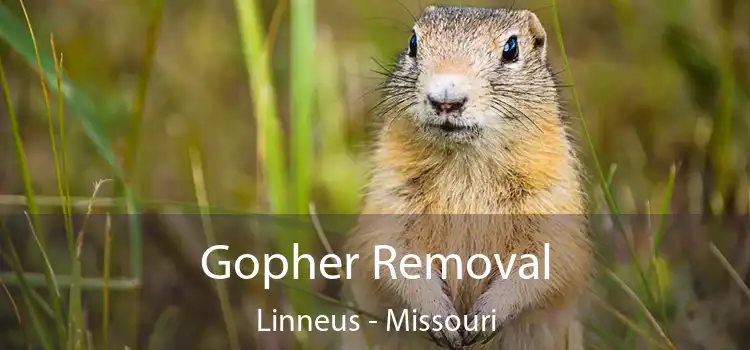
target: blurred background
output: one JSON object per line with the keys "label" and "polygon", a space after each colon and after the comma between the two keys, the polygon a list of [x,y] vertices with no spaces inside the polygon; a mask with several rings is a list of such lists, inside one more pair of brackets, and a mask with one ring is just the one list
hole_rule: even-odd
{"label": "blurred background", "polygon": [[[290,242],[298,242],[308,251],[325,255],[327,243],[336,251],[342,242],[342,233],[316,231],[312,214],[356,214],[367,171],[366,153],[376,118],[370,111],[380,97],[374,89],[383,77],[377,72],[408,44],[414,16],[428,3],[424,0],[263,0],[212,1],[174,0],[25,1],[0,1],[0,55],[6,84],[0,108],[0,207],[4,213],[0,297],[0,349],[245,349],[332,348],[335,335],[258,333],[254,321],[257,308],[340,314],[339,281],[291,281],[265,292],[260,281],[213,282],[200,271],[200,256],[211,241],[232,245],[232,254],[290,251]],[[652,214],[645,225],[616,232],[604,221],[593,232],[600,247],[601,270],[595,282],[596,297],[585,313],[591,349],[745,349],[750,347],[750,244],[745,217],[750,209],[750,94],[750,2],[735,0],[558,0],[501,0],[433,3],[533,9],[550,35],[550,59],[561,83],[575,86],[562,89],[587,170],[592,212],[622,214]],[[264,213],[293,214],[272,222],[301,222],[282,236],[264,225]],[[700,218],[687,230],[670,230],[654,223],[668,213],[674,218]],[[563,38],[571,75],[567,73],[557,34]],[[590,137],[582,132],[576,97]],[[325,215],[329,227],[343,217]],[[26,14],[32,25],[37,51],[30,37]],[[65,75],[57,75],[61,55]],[[224,214],[209,217],[177,214]]]}

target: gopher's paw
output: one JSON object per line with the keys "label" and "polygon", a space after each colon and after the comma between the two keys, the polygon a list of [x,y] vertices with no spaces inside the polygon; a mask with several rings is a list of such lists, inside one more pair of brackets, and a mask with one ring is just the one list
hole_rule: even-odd
{"label": "gopher's paw", "polygon": [[[440,331],[432,330],[428,330],[427,332],[435,343],[439,346],[444,348],[451,349],[459,349],[462,347],[463,339],[461,334],[459,330],[453,331],[447,329],[447,327],[443,327]],[[445,324],[450,324],[450,328],[455,329],[459,328],[457,323],[452,320],[448,320]]]}
{"label": "gopher's paw", "polygon": [[[441,279],[439,273],[433,273],[432,279],[439,285],[439,289],[435,288],[435,293],[431,296],[421,300],[422,307],[417,309],[420,315],[428,316],[431,321],[439,316],[438,320],[445,321],[446,326],[439,330],[432,328],[427,332],[436,344],[442,347],[450,349],[457,349],[461,348],[463,340],[457,320],[457,312],[450,299],[450,290],[446,281]],[[457,329],[452,331],[446,328]],[[448,316],[456,316],[449,319]]]}
{"label": "gopher's paw", "polygon": [[513,315],[504,314],[502,310],[493,309],[493,305],[497,304],[493,295],[486,293],[477,299],[473,308],[466,319],[470,320],[461,333],[462,337],[462,346],[468,346],[479,343],[484,344],[494,339],[503,328],[503,326],[513,319]]}
{"label": "gopher's paw", "polygon": [[[490,341],[499,333],[502,328],[500,325],[495,328],[492,327],[494,323],[491,319],[494,315],[487,315],[471,314],[470,317],[477,316],[461,331],[462,341],[462,346],[469,346],[477,343],[484,344]],[[486,318],[482,316],[487,316]]]}

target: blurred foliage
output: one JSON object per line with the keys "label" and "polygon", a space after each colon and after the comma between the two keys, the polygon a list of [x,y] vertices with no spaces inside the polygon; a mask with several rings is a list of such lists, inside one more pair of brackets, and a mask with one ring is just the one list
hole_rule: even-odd
{"label": "blurred foliage", "polygon": [[[422,0],[349,1],[318,0],[315,10],[316,29],[295,44],[299,50],[310,50],[304,40],[314,40],[315,55],[308,57],[291,49],[290,2],[256,1],[260,25],[270,49],[268,78],[273,87],[282,147],[269,149],[281,169],[292,169],[280,179],[265,172],[259,127],[258,103],[263,91],[250,88],[259,74],[248,67],[248,57],[258,51],[246,51],[235,5],[230,1],[167,0],[156,19],[155,3],[144,1],[25,1],[41,51],[46,55],[51,32],[75,94],[66,97],[64,122],[70,191],[76,213],[85,213],[95,180],[123,180],[144,213],[202,212],[194,203],[209,204],[211,213],[262,213],[270,211],[269,185],[297,189],[294,206],[301,209],[308,195],[318,213],[351,214],[358,212],[359,191],[367,175],[367,146],[376,117],[369,112],[379,97],[373,90],[381,77],[370,71],[408,45],[414,13],[427,4]],[[592,142],[606,173],[610,165],[616,165],[610,188],[622,213],[710,213],[709,222],[741,217],[750,211],[750,15],[750,2],[735,0],[569,0],[556,3],[568,59]],[[649,257],[653,230],[632,228],[638,259],[629,258],[622,237],[605,229],[596,232],[603,264],[617,279],[603,272],[594,288],[605,305],[593,303],[589,312],[591,344],[598,348],[645,348],[649,344],[610,309],[618,310],[652,333],[653,327],[620,282],[632,287],[678,349],[742,349],[750,347],[750,298],[741,286],[750,279],[750,239],[746,223],[723,230],[700,227],[679,237],[669,230],[659,252]],[[167,215],[142,217],[144,273],[138,291],[116,289],[132,272],[133,232],[112,230],[110,310],[104,311],[101,291],[82,282],[85,317],[95,348],[110,348],[205,349],[230,348],[215,285],[202,274],[198,256],[205,247],[202,222]],[[4,0],[8,13],[0,12],[0,51],[38,205],[42,212],[61,213],[58,184],[43,95],[32,46],[11,40],[27,29],[18,0]],[[255,308],[287,308],[288,288],[268,293],[255,281],[230,281],[226,287],[242,348],[288,348],[295,340],[316,349],[331,345],[330,334],[299,335],[288,338],[254,332]],[[24,185],[15,154],[6,101],[0,105],[0,204],[4,212],[18,212],[24,203]],[[13,303],[0,302],[0,349],[24,349],[27,337],[36,337],[23,305],[21,288],[8,279],[9,294],[21,309],[24,330],[20,332]],[[277,250],[279,235],[266,235],[256,224],[224,227],[243,234],[220,234],[220,240],[238,252],[259,253]],[[83,278],[103,276],[104,225],[92,224],[81,260]],[[48,255],[56,274],[72,273],[65,239],[63,221],[47,227]],[[462,1],[462,5],[524,7],[537,12],[552,38],[552,11],[548,0],[489,1]],[[26,271],[43,272],[45,263],[32,238],[15,234],[13,244]],[[127,201],[113,184],[103,184],[94,212],[125,212]],[[317,280],[306,288],[325,297],[338,298],[338,282]],[[591,212],[607,212],[595,176],[590,175]],[[655,269],[645,287],[632,275],[632,264],[653,262]],[[294,87],[307,68],[311,75],[301,82],[313,93],[309,106],[299,102],[291,92],[310,97],[305,87]],[[550,58],[556,71],[564,71],[557,45],[550,45]],[[58,111],[54,69],[49,81],[51,111]],[[144,76],[150,37],[155,39],[153,60]],[[313,301],[315,312],[331,312],[332,303]],[[307,240],[309,251],[325,251],[316,238]],[[581,155],[590,169],[594,164],[581,139]],[[327,238],[336,251],[342,236],[331,233]],[[563,90],[569,112],[575,114],[568,90]],[[12,253],[3,240],[4,263]],[[737,271],[734,278],[720,256]],[[6,30],[15,17],[16,32]],[[134,161],[120,173],[119,165]],[[202,188],[195,181],[199,169]],[[44,67],[53,67],[50,55]]]}

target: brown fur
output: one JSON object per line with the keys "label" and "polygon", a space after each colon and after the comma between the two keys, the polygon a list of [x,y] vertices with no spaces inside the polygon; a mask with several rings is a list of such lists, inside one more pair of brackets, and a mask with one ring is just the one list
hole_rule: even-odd
{"label": "brown fur", "polygon": [[[360,254],[361,258],[354,267],[357,271],[348,286],[358,307],[385,318],[386,309],[416,309],[423,314],[469,314],[494,308],[504,325],[501,332],[485,345],[474,344],[469,348],[534,349],[583,349],[581,328],[577,318],[577,306],[591,267],[591,255],[583,216],[585,199],[580,186],[578,165],[564,125],[554,80],[546,64],[546,35],[536,16],[529,11],[519,10],[428,7],[417,21],[416,30],[420,40],[417,60],[402,54],[391,77],[385,84],[384,125],[378,135],[372,159],[374,164],[360,224],[347,243],[347,251]],[[541,257],[544,242],[551,245],[551,280],[522,280],[515,275],[509,279],[448,279],[444,289],[439,279],[372,279],[373,247],[379,244],[388,244],[397,249],[399,254],[456,254],[465,259],[474,254],[501,255],[532,253]],[[472,85],[468,118],[475,118],[479,127],[471,137],[450,141],[423,127],[420,118],[422,80],[433,74],[451,72],[469,77]],[[371,344],[387,349],[407,349],[411,341],[428,346],[424,335],[382,331],[383,324],[371,325],[363,321],[363,328]],[[504,68],[497,57],[509,33],[517,34],[521,53],[520,68]],[[344,335],[343,349],[366,349],[362,331]],[[404,79],[411,76],[413,84],[405,87]],[[461,334],[450,334],[445,337],[466,337]],[[497,100],[496,109],[487,107]]]}

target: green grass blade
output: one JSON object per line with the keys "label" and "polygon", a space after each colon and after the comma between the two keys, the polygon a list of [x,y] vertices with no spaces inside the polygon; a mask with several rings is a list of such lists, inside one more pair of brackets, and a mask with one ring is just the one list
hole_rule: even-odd
{"label": "green grass blade", "polygon": [[[247,215],[256,219],[263,219],[288,225],[283,227],[311,227],[312,224],[307,220],[302,220],[297,216],[268,216],[263,213],[249,211],[243,208],[231,206],[225,206],[206,204],[208,205],[201,205],[191,202],[143,199],[139,203],[143,208],[158,212],[175,213],[175,212],[190,213],[199,213],[204,210],[208,210],[214,214],[230,214]],[[100,197],[92,200],[81,197],[71,197],[71,204],[73,208],[85,208],[91,205],[98,208],[114,208],[122,206],[128,199],[120,197]],[[14,195],[0,195],[0,205],[13,206],[21,206],[26,204],[24,196]],[[36,196],[37,203],[41,207],[56,207],[60,205],[59,198],[47,196]],[[326,233],[340,236],[344,236],[346,232],[342,229],[338,230],[328,229]]]}
{"label": "green grass blade", "polygon": [[715,175],[715,193],[711,193],[711,208],[714,214],[723,214],[726,210],[727,195],[732,181],[732,153],[731,149],[732,135],[733,100],[736,88],[734,69],[735,52],[734,27],[734,16],[723,14],[719,34],[721,49],[720,62],[719,66],[720,80],[717,115],[714,119],[710,143],[712,155],[709,159]]}
{"label": "green grass blade", "polygon": [[[50,318],[54,320],[54,313],[45,298],[40,295],[36,290],[30,289],[31,296],[35,302],[39,305],[39,307],[44,314]],[[42,280],[41,279],[42,283],[40,284],[42,287],[46,287],[46,281]]]}
{"label": "green grass blade", "polygon": [[[54,319],[54,313],[52,309],[44,298],[37,292],[33,288],[33,284],[29,290],[32,299],[36,302],[41,310],[45,315],[51,319]],[[5,277],[17,283],[6,283],[10,285],[19,285],[17,276],[14,271],[13,273],[5,273]],[[46,287],[47,284],[43,274],[38,276],[39,278],[39,287]],[[7,254],[3,254],[3,258],[11,267],[15,266],[12,259],[7,256]],[[5,283],[5,281],[2,277],[0,279]],[[27,286],[30,285],[26,279]],[[1,272],[0,275],[4,275]]]}
{"label": "green grass blade", "polygon": [[[221,310],[225,322],[231,350],[240,350],[239,338],[230,303],[225,280],[215,279]],[[197,149],[191,147],[190,152],[191,165],[196,198],[199,204],[204,205],[208,203],[203,173],[203,168],[199,153]],[[210,219],[210,212],[206,211],[201,213],[201,219],[207,245],[210,246],[216,245],[216,241]],[[214,269],[217,269],[218,264],[215,258],[210,261]]]}
{"label": "green grass blade", "polygon": [[[118,178],[122,177],[121,168],[98,120],[95,106],[92,100],[71,82],[67,75],[63,73],[61,90],[68,105],[75,111],[74,116],[78,118],[87,136],[91,141],[100,155],[107,163]],[[21,21],[13,15],[12,11],[4,3],[0,3],[0,37],[24,59],[33,69],[38,70],[37,61],[32,39],[28,31]],[[57,89],[56,84],[49,82],[56,82],[57,78],[53,60],[46,46],[38,47],[41,64],[41,69],[48,85]],[[124,105],[121,111],[127,110]]]}
{"label": "green grass blade", "polygon": [[[355,172],[359,167],[349,153],[347,142],[347,120],[346,101],[342,98],[340,74],[340,61],[334,43],[334,37],[330,30],[322,30],[317,42],[318,61],[316,79],[318,116],[319,134],[326,136],[319,139],[320,145],[320,159],[315,168],[314,172],[322,183],[327,189],[327,196],[337,213],[356,213],[359,205],[359,193],[362,186],[361,179],[366,178],[365,173]],[[340,169],[351,169],[345,172]]]}
{"label": "green grass blade", "polygon": [[256,2],[252,0],[235,0],[241,43],[250,84],[256,122],[258,153],[263,170],[264,178],[267,190],[266,194],[270,213],[283,213],[288,210],[286,185],[287,179],[285,168],[285,157],[281,142],[282,136],[277,113],[276,100],[269,62],[269,52],[264,39],[263,29],[261,25],[263,21]]}
{"label": "green grass blade", "polygon": [[62,85],[63,61],[63,57],[61,53],[58,60],[57,51],[54,44],[54,39],[50,35],[50,46],[52,51],[57,77],[58,103],[58,116],[62,169],[61,168],[62,184],[61,197],[62,207],[65,223],[65,230],[68,243],[69,253],[72,259],[74,252],[75,233],[73,226],[72,212],[69,180],[67,143],[64,113],[65,106],[63,93],[60,93]]}
{"label": "green grass blade", "polygon": [[[45,113],[47,118],[50,143],[52,150],[54,167],[58,186],[58,193],[64,198],[63,194],[62,183],[60,172],[60,167],[57,149],[57,144],[49,99],[48,85],[43,72],[38,46],[31,22],[23,0],[18,1],[21,6],[29,33],[31,38],[41,86],[44,101]],[[33,225],[39,231],[37,232],[42,245],[41,249],[45,249],[46,234],[39,224],[37,215],[33,215]],[[55,63],[55,71],[59,67]]]}
{"label": "green grass blade", "polygon": [[102,300],[102,336],[105,350],[109,348],[109,328],[110,306],[110,280],[111,258],[111,217],[108,213],[106,218],[103,267],[103,277]]}
{"label": "green grass blade", "polygon": [[55,274],[50,261],[46,252],[43,248],[39,237],[31,223],[32,221],[31,217],[26,213],[25,213],[31,232],[31,233],[43,259],[44,264],[45,276],[47,284],[52,286],[52,293],[51,297],[53,300],[57,299],[57,301],[61,297],[58,286],[55,280]]}
{"label": "green grass blade", "polygon": [[660,255],[660,250],[665,228],[665,217],[670,214],[671,201],[674,190],[677,170],[677,166],[673,164],[670,168],[670,172],[666,187],[665,195],[660,208],[660,218],[653,236],[652,243],[651,266],[648,271],[647,276],[648,281],[652,281],[652,275],[656,273],[655,284],[655,289],[658,294],[656,298],[660,307],[660,311],[662,323],[666,325],[667,317],[665,299],[663,293],[663,288],[661,284],[661,279],[658,266]]}
{"label": "green grass blade", "polygon": [[81,297],[81,265],[79,260],[75,259],[72,266],[70,290],[69,297],[69,325],[67,349],[76,350],[80,350],[84,348],[85,340],[85,329],[83,326],[83,317]]}
{"label": "green grass blade", "polygon": [[272,52],[275,45],[278,32],[280,26],[285,13],[288,3],[285,1],[279,1],[276,6],[272,15],[271,20],[269,24],[268,31],[266,37],[266,46],[268,51]]}
{"label": "green grass blade", "polygon": [[[351,310],[374,319],[385,322],[385,320],[364,310],[359,309],[355,306],[349,305],[333,298],[322,294],[307,290],[302,290],[286,281],[280,280],[274,280],[274,282],[279,284],[286,288],[293,289],[330,304]],[[30,288],[45,286],[44,275],[37,273],[24,273],[19,276],[15,273],[0,273],[0,278],[9,285],[21,285],[25,283]],[[110,290],[117,291],[125,291],[139,288],[139,281],[129,278],[116,278],[110,280],[108,286]],[[100,290],[105,287],[105,283],[103,279],[99,278],[82,278],[80,287],[84,290]],[[57,279],[61,288],[69,288],[72,284],[72,277],[68,275],[58,275]],[[250,272],[243,269],[246,274]]]}
{"label": "green grass blade", "polygon": [[13,296],[7,286],[1,278],[0,281],[0,286],[3,290],[10,302],[14,313],[18,322],[20,330],[24,339],[27,344],[27,349],[31,350],[31,344],[28,338],[28,335],[24,326],[23,319],[20,313],[19,308]]}
{"label": "green grass blade", "polygon": [[[38,219],[39,210],[36,204],[34,192],[25,152],[17,120],[10,95],[10,92],[1,59],[0,60],[0,81],[4,93],[7,110],[11,126],[11,130],[18,164],[17,166],[24,186],[25,198],[28,209],[34,219],[34,223],[30,223],[34,237],[40,251],[43,255],[45,262],[45,272],[47,285],[54,307],[54,318],[56,321],[56,328],[61,341],[64,339],[65,333],[64,329],[65,325],[62,321],[62,311],[60,303],[60,295],[58,290],[50,273],[51,265],[45,253],[43,238],[37,237],[35,228],[39,228]],[[20,269],[20,259],[14,264]],[[29,305],[31,299],[26,296]]]}
{"label": "green grass blade", "polygon": [[[634,321],[629,318],[597,296],[594,296],[593,300],[597,302],[601,308],[613,315],[614,317],[628,327],[628,329],[634,332],[639,335],[650,343],[660,348],[664,348],[666,346],[660,343],[651,337],[648,331],[644,329],[640,326]],[[619,342],[622,342],[621,338]]]}
{"label": "green grass blade", "polygon": [[[57,144],[49,97],[48,86],[42,66],[39,50],[31,21],[23,0],[20,3],[32,42],[44,101],[45,111],[47,119],[48,129],[58,190],[61,200],[67,228],[69,227],[65,196],[65,191],[62,184],[66,181],[61,173],[60,156],[57,149]],[[26,214],[33,235],[43,259],[45,266],[44,271],[47,283],[50,287],[50,297],[55,316],[55,320],[60,338],[58,343],[62,344],[66,342],[66,326],[63,320],[63,315],[61,305],[61,296],[55,280],[55,275],[46,252],[44,231],[37,231],[42,229],[38,222],[38,215],[34,215],[33,219]],[[54,55],[54,48],[53,51],[55,74],[58,90],[58,92],[61,86],[61,77],[59,73],[60,68]],[[69,233],[68,237],[69,245],[72,241],[72,234]]]}
{"label": "green grass blade", "polygon": [[652,244],[652,252],[657,255],[660,250],[665,228],[665,216],[669,215],[670,211],[672,196],[674,192],[674,188],[676,179],[676,174],[679,168],[675,165],[670,166],[670,174],[666,186],[665,195],[662,202],[660,210],[660,219],[655,232]]}
{"label": "green grass blade", "polygon": [[44,264],[44,272],[45,282],[49,291],[49,296],[52,302],[53,314],[60,342],[64,344],[65,338],[66,330],[61,303],[62,298],[59,289],[56,279],[55,273],[46,251],[39,237],[31,218],[28,213],[25,213],[32,236],[42,257]]}
{"label": "green grass blade", "polygon": [[[146,209],[172,211],[176,208],[180,210],[198,213],[202,208],[194,202],[143,199],[138,202]],[[100,208],[114,208],[124,206],[127,201],[125,197],[100,197],[93,200],[93,206]],[[258,212],[249,211],[244,208],[212,205],[208,205],[205,207],[214,212],[237,214],[262,214]],[[25,196],[13,195],[0,195],[0,205],[9,206],[24,206],[27,202]],[[56,207],[60,206],[60,201],[58,197],[52,196],[35,196],[35,201],[39,207]],[[91,199],[79,196],[70,198],[71,206],[78,209],[82,208],[86,208],[90,205]]]}
{"label": "green grass blade", "polygon": [[147,350],[156,350],[171,349],[173,342],[171,341],[174,337],[177,326],[179,313],[178,309],[174,307],[169,307],[159,316],[149,339]]}
{"label": "green grass blade", "polygon": [[[9,252],[10,257],[7,261],[14,271],[14,273],[4,273],[0,278],[8,284],[12,284],[11,280],[15,279],[20,287],[23,300],[27,307],[28,311],[42,347],[46,350],[53,350],[53,341],[48,329],[41,316],[32,296],[32,291],[25,277],[20,258],[10,237],[10,233],[5,226],[1,220],[3,235],[3,242]],[[45,276],[39,275],[41,281],[40,285],[47,286]]]}
{"label": "green grass blade", "polygon": [[[603,193],[606,201],[613,215],[613,219],[620,232],[624,235],[633,261],[633,266],[636,274],[640,279],[646,289],[648,289],[648,281],[638,259],[633,243],[623,225],[620,216],[620,212],[609,187],[607,178],[599,161],[596,150],[586,124],[581,104],[576,92],[574,81],[566,53],[557,6],[557,0],[551,0],[554,28],[560,52],[574,104],[581,129],[594,162],[594,166]],[[649,301],[653,301],[650,292],[649,295]]]}
{"label": "green grass blade", "polygon": [[316,56],[315,47],[316,38],[315,17],[315,0],[291,0],[291,89],[290,93],[291,97],[291,161],[292,167],[290,172],[293,186],[292,213],[302,214],[307,212],[309,201],[309,193],[311,185],[312,165],[314,157],[313,148],[313,124],[312,109],[315,92],[315,75],[316,69],[310,69],[316,65],[314,61]]}
{"label": "green grass blade", "polygon": [[[119,181],[119,188],[124,191],[124,205],[128,220],[128,224],[130,247],[130,271],[134,279],[140,281],[142,277],[142,265],[143,253],[141,225],[139,221],[140,202],[136,197],[134,190],[123,181]],[[129,339],[133,342],[137,341],[139,313],[139,293],[134,293],[130,300],[132,312],[129,314],[131,330]]]}
{"label": "green grass blade", "polygon": [[716,246],[713,242],[711,242],[709,248],[711,252],[719,261],[722,266],[729,274],[732,279],[737,285],[745,296],[750,300],[750,288],[744,281],[743,276],[738,273],[727,259]]}
{"label": "green grass blade", "polygon": [[[619,350],[632,350],[625,345],[618,335],[606,326],[601,326],[594,322],[584,322],[584,327],[588,330],[593,333],[596,338],[591,340],[588,345],[592,345],[591,349],[599,349],[602,348],[593,344],[600,343],[606,343],[606,349]],[[594,342],[594,340],[598,340],[598,342]]]}
{"label": "green grass blade", "polygon": [[[136,279],[140,279],[142,275],[142,236],[138,217],[140,204],[136,197],[137,179],[137,156],[139,149],[142,125],[150,77],[157,45],[157,39],[163,16],[164,0],[155,0],[150,4],[148,26],[146,32],[146,43],[142,58],[135,97],[133,101],[128,137],[123,157],[123,170],[125,178],[119,182],[116,191],[124,195],[126,199],[126,211],[129,215],[129,225],[131,272]],[[131,326],[131,338],[134,342],[138,331],[138,322],[140,310],[139,293],[134,293],[131,298],[131,311],[129,315]]]}
{"label": "green grass blade", "polygon": [[155,0],[152,5],[153,7],[150,13],[148,24],[145,49],[141,61],[141,70],[138,79],[138,83],[135,97],[133,103],[127,145],[123,157],[123,169],[131,181],[133,180],[134,171],[134,167],[140,141],[141,128],[145,107],[149,81],[152,69],[159,29],[161,24],[164,0]]}
{"label": "green grass blade", "polygon": [[563,39],[562,32],[557,9],[556,0],[551,0],[552,2],[554,27],[557,38],[561,56],[566,74],[566,78],[570,87],[572,97],[576,110],[576,114],[579,120],[579,124],[594,162],[594,167],[607,203],[614,214],[619,214],[619,210],[610,190],[607,186],[607,178],[599,161],[595,147],[584,118],[581,104],[576,92],[574,81],[568,60]]}
{"label": "green grass blade", "polygon": [[[77,236],[76,247],[76,251],[73,257],[69,298],[69,330],[68,349],[75,350],[80,350],[85,348],[86,344],[87,331],[84,325],[82,300],[81,296],[82,292],[81,286],[82,282],[81,262],[80,259],[84,241],[87,223],[92,212],[92,204],[89,207]],[[91,199],[92,203],[101,186],[106,180],[101,180],[95,183]]]}
{"label": "green grass blade", "polygon": [[[312,109],[315,95],[315,69],[309,69],[315,66],[315,45],[316,39],[315,16],[315,0],[292,0],[290,4],[291,34],[291,69],[290,76],[291,124],[290,146],[291,160],[290,178],[292,190],[289,211],[295,214],[303,214],[308,212],[314,154],[313,139],[314,130]],[[281,253],[291,258],[293,244],[297,243],[301,252],[308,252],[314,240],[312,226],[297,229],[278,235],[278,243]],[[312,299],[307,295],[299,293],[290,293],[291,304],[297,314],[310,314]],[[311,284],[307,279],[289,280],[301,289],[309,289]],[[298,271],[303,276],[309,274],[309,265]],[[303,334],[297,333],[299,341]]]}
{"label": "green grass blade", "polygon": [[640,300],[635,292],[611,270],[608,269],[605,271],[612,281],[616,282],[628,296],[632,298],[643,312],[643,314],[652,326],[670,349],[675,349],[674,345],[650,312],[644,303]]}
{"label": "green grass blade", "polygon": [[10,123],[17,163],[18,172],[24,187],[25,203],[30,213],[35,216],[39,213],[35,198],[34,191],[28,165],[27,157],[24,149],[23,142],[21,137],[18,123],[13,106],[10,93],[1,58],[0,59],[0,84],[2,84],[3,93],[5,98],[7,112]]}
{"label": "green grass blade", "polygon": [[[157,38],[163,15],[164,0],[155,0],[152,4],[146,37],[146,44],[141,64],[136,93],[133,103],[127,145],[125,149],[123,171],[127,181],[122,181],[118,184],[119,192],[123,194],[126,199],[125,205],[126,211],[130,216],[131,271],[136,279],[140,279],[142,275],[142,237],[138,217],[140,203],[133,189],[135,178],[135,173],[136,158],[139,147],[142,122],[144,113],[149,81],[151,74],[156,48]],[[137,309],[133,309],[133,317],[137,319]],[[134,308],[139,304],[134,299]]]}
{"label": "green grass blade", "polygon": [[[110,278],[107,282],[102,278],[95,278],[87,277],[80,280],[80,286],[81,290],[102,291],[105,287],[112,291],[128,291],[140,288],[140,283],[137,279],[120,277],[118,278]],[[38,288],[45,287],[46,283],[44,279],[44,275],[39,273],[22,273],[23,279],[30,288]],[[0,277],[9,285],[22,285],[21,278],[14,273],[0,273]],[[55,277],[60,288],[70,288],[73,283],[73,277],[70,275],[64,275],[60,274]]]}

